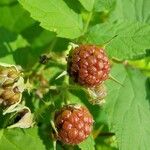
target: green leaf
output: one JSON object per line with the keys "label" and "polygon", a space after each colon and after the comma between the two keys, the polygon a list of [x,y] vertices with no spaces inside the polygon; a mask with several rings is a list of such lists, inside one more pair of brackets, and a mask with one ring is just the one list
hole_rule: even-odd
{"label": "green leaf", "polygon": [[87,41],[85,42],[101,45],[105,45],[106,43],[106,48],[107,52],[110,57],[117,57],[121,59],[127,59],[132,58],[137,55],[143,54],[145,53],[145,49],[149,49],[150,47],[150,25],[142,23],[135,23],[123,22],[125,23],[111,24],[106,23],[104,24],[99,24],[95,26],[90,29],[88,34],[87,35]]}
{"label": "green leaf", "polygon": [[[10,32],[4,28],[1,28],[0,26],[0,61],[5,63],[16,64],[17,64],[16,62],[15,55],[19,53],[22,54],[22,49],[28,46],[29,46],[29,44],[26,39],[23,38],[20,34],[18,35],[11,32]],[[26,55],[22,55],[21,58],[22,58],[21,60],[19,56],[17,59],[22,61],[22,59],[25,63],[24,58],[25,60],[27,55],[28,57],[28,52]],[[19,66],[19,63],[18,64]]]}
{"label": "green leaf", "polygon": [[111,10],[115,7],[115,4],[116,0],[95,0],[94,11],[99,12],[103,11],[107,12]]}
{"label": "green leaf", "polygon": [[92,136],[89,136],[87,139],[78,145],[81,150],[95,150],[94,146],[95,144],[94,140]]}
{"label": "green leaf", "polygon": [[150,10],[149,12],[150,1],[148,0],[124,0],[126,1],[121,0],[117,0],[116,6],[114,11],[111,15],[111,16],[110,20],[113,21],[120,21],[118,22],[127,21],[137,21],[150,23]]}
{"label": "green leaf", "polygon": [[97,150],[118,150],[118,149],[111,147],[110,147],[107,145],[102,144],[97,146]]}
{"label": "green leaf", "polygon": [[94,0],[79,0],[80,2],[86,10],[91,11],[93,8],[94,4]]}
{"label": "green leaf", "polygon": [[0,132],[0,142],[2,137],[3,135],[3,131],[5,130],[1,129]]}
{"label": "green leaf", "polygon": [[29,17],[29,13],[22,8],[17,1],[15,2],[11,5],[7,5],[1,6],[0,4],[0,26],[4,27],[9,30],[13,32],[19,33],[34,23],[36,22],[31,18]]}
{"label": "green leaf", "polygon": [[66,3],[62,0],[57,0],[57,4],[55,0],[37,0],[19,0],[19,1],[23,6],[24,8],[30,12],[32,17],[40,22],[40,25],[44,28],[48,30],[56,32],[59,37],[71,38],[71,39],[79,37],[81,34],[82,36],[83,29],[83,25],[81,16],[68,7]]}
{"label": "green leaf", "polygon": [[0,149],[3,150],[9,150],[7,149],[14,150],[24,150],[25,148],[29,150],[37,149],[38,150],[45,150],[45,147],[43,143],[38,134],[38,129],[36,128],[33,128],[24,130],[20,129],[12,129],[14,130],[10,129],[9,130],[7,129],[1,130],[0,133],[1,138],[0,143]]}
{"label": "green leaf", "polygon": [[109,124],[111,131],[115,132],[118,141],[119,147],[120,150],[149,150],[150,144],[150,130],[149,126],[150,124],[150,120],[149,115],[150,117],[149,101],[150,97],[149,92],[149,88],[148,86],[146,77],[140,72],[139,71],[132,68],[124,67],[121,65],[115,65],[113,68],[111,73],[113,77],[114,77],[120,82],[124,85],[122,86],[118,84],[113,81],[108,81],[107,83],[108,91],[108,95],[106,99],[106,102],[105,109],[108,114]]}
{"label": "green leaf", "polygon": [[44,54],[46,50],[48,51],[52,41],[56,38],[55,34],[54,34],[51,32],[44,30],[41,28],[36,28],[36,26],[31,27],[31,31],[29,27],[22,35],[20,34],[16,34],[7,30],[4,28],[0,27],[0,61],[4,63],[15,64],[19,65],[23,67],[23,69],[31,69],[32,66],[38,61],[39,57],[43,52]]}
{"label": "green leaf", "polygon": [[8,43],[13,50],[15,50],[19,48],[23,48],[27,46],[29,46],[29,44],[26,39],[25,39],[20,35],[18,35],[17,39],[15,41]]}
{"label": "green leaf", "polygon": [[14,42],[15,42],[15,41],[17,37],[17,35],[12,33],[5,29],[0,27],[0,61],[6,63],[15,64],[15,61],[14,61],[12,53],[14,52],[14,49],[11,49],[10,45],[9,44],[9,43]]}

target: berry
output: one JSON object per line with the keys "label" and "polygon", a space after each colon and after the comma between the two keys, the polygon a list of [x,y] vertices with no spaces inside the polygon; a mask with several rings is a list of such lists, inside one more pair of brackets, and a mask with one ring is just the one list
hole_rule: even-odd
{"label": "berry", "polygon": [[70,53],[68,59],[68,66],[67,70],[69,75],[74,81],[74,82],[78,83],[87,87],[93,87],[98,85],[108,78],[109,70],[110,72],[110,67],[109,60],[103,48],[98,47],[94,45],[80,45],[80,46],[73,49]]}
{"label": "berry", "polygon": [[92,116],[86,107],[75,105],[65,105],[60,111],[56,112],[55,116],[55,120],[54,120],[56,128],[58,133],[56,137],[58,137],[56,138],[66,144],[70,144],[73,145],[78,144],[84,140],[88,137],[92,130],[93,122],[93,118]]}

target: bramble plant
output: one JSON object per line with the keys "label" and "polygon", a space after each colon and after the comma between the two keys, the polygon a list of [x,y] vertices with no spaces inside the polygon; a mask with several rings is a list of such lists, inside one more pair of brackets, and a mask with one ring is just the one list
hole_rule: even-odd
{"label": "bramble plant", "polygon": [[60,0],[0,0],[0,150],[65,150],[150,150],[150,131],[149,127],[150,123],[150,79],[150,15],[149,11],[150,5],[150,1],[146,0]]}

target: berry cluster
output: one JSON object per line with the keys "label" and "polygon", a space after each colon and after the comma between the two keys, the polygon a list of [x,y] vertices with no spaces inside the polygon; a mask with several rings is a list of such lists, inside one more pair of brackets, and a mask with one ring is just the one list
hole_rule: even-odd
{"label": "berry cluster", "polygon": [[72,77],[75,82],[85,86],[88,87],[93,87],[98,85],[108,78],[109,70],[110,72],[110,66],[108,58],[106,54],[105,53],[103,48],[100,48],[94,45],[79,45],[81,46],[77,47],[70,52],[68,60],[68,74]]}
{"label": "berry cluster", "polygon": [[68,105],[66,106],[65,106],[59,111],[55,114],[55,125],[58,132],[57,137],[57,139],[67,144],[73,144],[71,145],[77,144],[81,142],[87,138],[91,132],[92,131],[93,119],[92,115],[90,113],[86,107],[73,105]]}

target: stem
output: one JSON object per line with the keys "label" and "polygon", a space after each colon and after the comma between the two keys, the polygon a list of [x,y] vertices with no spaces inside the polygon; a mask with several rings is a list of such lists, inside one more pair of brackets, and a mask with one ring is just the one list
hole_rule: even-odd
{"label": "stem", "polygon": [[53,121],[51,120],[50,122],[52,127],[56,134],[57,136],[58,134],[57,130]]}
{"label": "stem", "polygon": [[53,141],[53,150],[57,150],[56,147],[56,141]]}

